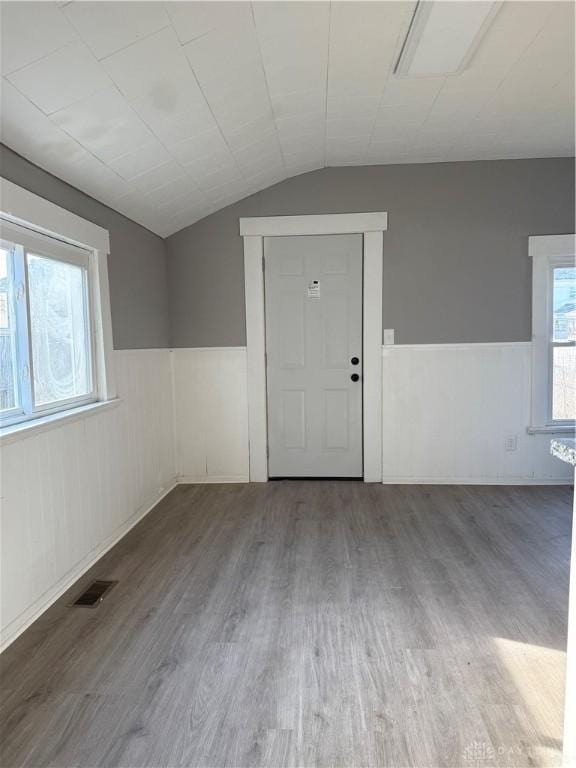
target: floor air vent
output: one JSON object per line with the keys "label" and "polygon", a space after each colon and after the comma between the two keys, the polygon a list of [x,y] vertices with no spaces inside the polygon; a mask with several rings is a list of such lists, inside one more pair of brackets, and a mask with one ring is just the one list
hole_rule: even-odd
{"label": "floor air vent", "polygon": [[74,601],[73,605],[94,608],[98,606],[103,599],[118,582],[116,581],[112,581],[96,580],[90,584],[86,590]]}

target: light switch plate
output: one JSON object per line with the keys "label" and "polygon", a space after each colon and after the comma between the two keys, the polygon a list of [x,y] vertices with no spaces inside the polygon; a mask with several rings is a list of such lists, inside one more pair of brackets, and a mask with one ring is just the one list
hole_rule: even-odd
{"label": "light switch plate", "polygon": [[394,329],[384,329],[383,336],[384,341],[384,345],[393,345],[395,342],[394,337],[395,333]]}

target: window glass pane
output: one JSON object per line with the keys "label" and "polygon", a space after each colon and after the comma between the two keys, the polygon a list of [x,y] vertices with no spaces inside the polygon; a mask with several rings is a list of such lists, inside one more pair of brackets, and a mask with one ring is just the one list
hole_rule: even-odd
{"label": "window glass pane", "polygon": [[576,267],[563,267],[553,269],[553,341],[576,341]]}
{"label": "window glass pane", "polygon": [[36,255],[27,254],[31,338],[34,373],[34,395],[35,405],[44,405],[88,394],[91,390],[89,331],[85,284],[85,272],[81,267]]}
{"label": "window glass pane", "polygon": [[570,420],[576,418],[576,346],[558,346],[553,348],[553,379],[552,408],[554,420]]}
{"label": "window glass pane", "polygon": [[0,248],[0,411],[4,411],[18,407],[18,395],[16,383],[17,360],[16,356],[15,323],[12,304],[10,276],[11,253],[4,248]]}

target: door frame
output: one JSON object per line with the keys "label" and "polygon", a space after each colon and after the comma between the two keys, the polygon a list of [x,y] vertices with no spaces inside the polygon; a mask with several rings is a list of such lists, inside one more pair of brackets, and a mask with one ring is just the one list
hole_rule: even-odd
{"label": "door frame", "polygon": [[268,482],[268,451],[264,274],[264,237],[346,234],[363,234],[363,448],[364,482],[382,482],[382,323],[383,233],[387,230],[388,218],[387,212],[240,218],[240,233],[243,238],[244,258],[247,359],[249,458],[249,482]]}

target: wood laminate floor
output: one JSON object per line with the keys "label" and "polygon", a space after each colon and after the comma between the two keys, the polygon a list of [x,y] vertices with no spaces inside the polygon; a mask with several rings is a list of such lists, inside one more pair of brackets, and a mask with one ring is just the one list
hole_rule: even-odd
{"label": "wood laminate floor", "polygon": [[[351,482],[280,482],[263,485],[179,486],[72,589],[1,656],[2,768],[26,766],[213,766],[395,766],[423,766],[556,765],[560,763],[572,490],[565,488],[380,486]],[[120,581],[97,610],[67,607],[80,588],[94,577]]]}

